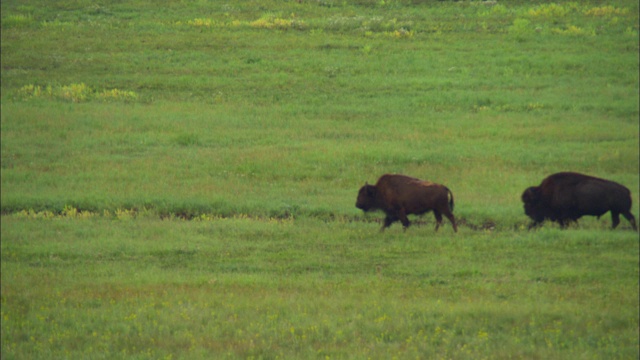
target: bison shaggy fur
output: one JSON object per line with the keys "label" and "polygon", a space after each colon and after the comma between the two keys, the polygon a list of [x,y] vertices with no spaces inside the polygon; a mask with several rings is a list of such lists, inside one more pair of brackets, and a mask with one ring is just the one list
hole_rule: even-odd
{"label": "bison shaggy fur", "polygon": [[630,222],[633,229],[637,230],[635,219],[630,211],[632,203],[630,190],[624,186],[615,182],[574,172],[562,172],[547,176],[539,186],[530,187],[525,190],[521,198],[524,203],[525,214],[530,217],[533,221],[529,227],[530,229],[539,225],[547,219],[558,223],[564,228],[571,222],[576,222],[581,216],[590,215],[599,217],[607,212],[611,212],[612,228],[616,228],[620,222],[619,215],[621,214]]}
{"label": "bison shaggy fur", "polygon": [[437,221],[436,232],[442,223],[442,215],[446,216],[453,226],[454,231],[457,232],[457,227],[453,213],[454,203],[453,194],[446,186],[398,174],[386,174],[381,176],[375,185],[365,184],[359,191],[356,203],[356,207],[366,212],[377,210],[383,210],[386,215],[381,231],[388,227],[393,223],[399,220],[403,225],[405,229],[411,225],[407,217],[408,214],[422,215],[432,210]]}

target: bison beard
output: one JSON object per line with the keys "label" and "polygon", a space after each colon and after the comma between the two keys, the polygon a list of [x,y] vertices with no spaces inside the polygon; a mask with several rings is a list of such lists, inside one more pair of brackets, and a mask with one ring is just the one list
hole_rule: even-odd
{"label": "bison beard", "polygon": [[630,223],[633,229],[637,230],[635,219],[631,212],[631,194],[628,188],[615,182],[572,172],[563,172],[551,175],[543,180],[539,186],[527,188],[521,196],[524,206],[525,214],[533,220],[528,229],[538,226],[547,219],[557,222],[564,228],[571,222],[576,222],[581,216],[590,215],[599,217],[607,212],[611,212],[612,222],[612,228],[616,228],[620,222],[619,215],[622,214]]}
{"label": "bison beard", "polygon": [[433,210],[437,222],[435,231],[442,225],[442,215],[446,216],[450,221],[456,233],[457,227],[453,213],[454,202],[453,195],[446,186],[402,175],[395,175],[387,174],[380,177],[376,185],[365,184],[359,191],[356,207],[364,211],[383,210],[386,215],[381,231],[397,221],[401,221],[405,229],[410,226],[410,222],[406,216],[410,214],[420,215]]}

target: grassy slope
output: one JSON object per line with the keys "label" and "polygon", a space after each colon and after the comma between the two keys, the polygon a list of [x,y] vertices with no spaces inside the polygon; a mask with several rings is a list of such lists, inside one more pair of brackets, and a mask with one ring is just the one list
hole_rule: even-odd
{"label": "grassy slope", "polygon": [[[508,2],[491,7],[479,3],[340,2],[336,1],[211,3],[174,1],[163,6],[141,1],[105,5],[83,2],[2,2],[2,358],[92,356],[96,357],[207,358],[212,352],[230,357],[579,358],[633,358],[638,349],[637,234],[625,230],[609,231],[610,218],[582,219],[579,228],[561,232],[552,225],[532,234],[520,231],[527,222],[518,198],[523,189],[555,171],[571,169],[610,178],[631,187],[634,198],[634,214],[638,214],[638,3],[617,1],[597,16],[585,12],[605,7],[599,3],[561,4]],[[353,205],[358,187],[385,172],[401,172],[448,184],[456,196],[456,215],[465,224],[455,236],[448,225],[435,235],[430,215],[404,234],[395,224],[386,234],[377,234],[379,214],[363,217]],[[91,90],[80,103],[64,99],[65,95],[29,96],[23,86],[34,85],[55,89],[84,82]],[[138,98],[114,97],[101,102],[96,94],[113,89],[138,94]],[[199,217],[202,222],[160,221],[157,215]],[[259,28],[281,19],[281,29]],[[64,216],[49,220],[47,210]]]}

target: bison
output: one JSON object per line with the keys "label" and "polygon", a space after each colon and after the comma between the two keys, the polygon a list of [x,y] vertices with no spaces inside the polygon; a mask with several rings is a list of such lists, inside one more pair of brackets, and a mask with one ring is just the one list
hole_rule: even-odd
{"label": "bison", "polygon": [[442,223],[443,214],[449,219],[453,226],[454,232],[457,232],[457,227],[453,213],[454,203],[453,194],[446,186],[402,175],[392,174],[386,174],[381,176],[375,185],[365,184],[360,190],[357,198],[356,207],[365,211],[382,210],[387,214],[381,229],[382,232],[393,223],[400,220],[405,229],[411,225],[406,215],[413,214],[420,215],[433,210],[437,223],[436,232]]}
{"label": "bison", "polygon": [[576,222],[581,216],[590,215],[599,217],[607,212],[611,211],[612,223],[612,228],[616,228],[620,222],[619,215],[621,214],[630,222],[633,229],[637,230],[635,219],[630,211],[632,203],[631,194],[628,188],[615,182],[573,172],[562,172],[547,176],[539,186],[530,187],[525,190],[521,197],[524,204],[525,214],[533,220],[528,229],[530,229],[540,225],[546,219],[558,222],[563,229],[571,222]]}

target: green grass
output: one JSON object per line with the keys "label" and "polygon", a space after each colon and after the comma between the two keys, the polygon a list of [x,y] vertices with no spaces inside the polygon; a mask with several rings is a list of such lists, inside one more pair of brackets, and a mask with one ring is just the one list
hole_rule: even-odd
{"label": "green grass", "polygon": [[393,228],[380,235],[369,224],[347,221],[224,219],[209,221],[160,221],[149,217],[134,220],[84,219],[32,219],[14,215],[2,217],[3,288],[2,292],[3,356],[20,358],[44,356],[59,357],[148,358],[217,356],[235,358],[319,357],[430,358],[630,358],[637,352],[637,238],[628,232],[545,229],[534,233],[518,231],[480,232],[464,228],[456,235],[447,226],[435,235],[430,227],[417,227],[405,233]]}
{"label": "green grass", "polygon": [[[2,1],[1,78],[2,358],[421,358],[626,359],[638,356],[638,236],[625,220],[612,232],[610,216],[585,218],[564,232],[552,223],[529,233],[519,195],[553,172],[571,170],[615,180],[631,189],[636,217],[639,207],[638,3],[626,0],[606,2],[354,1],[169,1],[160,6],[151,1],[100,3],[81,1]],[[423,216],[405,233],[398,224],[379,234],[381,214],[362,214],[354,205],[359,187],[391,171],[446,184],[454,193],[460,232],[455,235],[448,224],[435,233],[433,216]]]}

